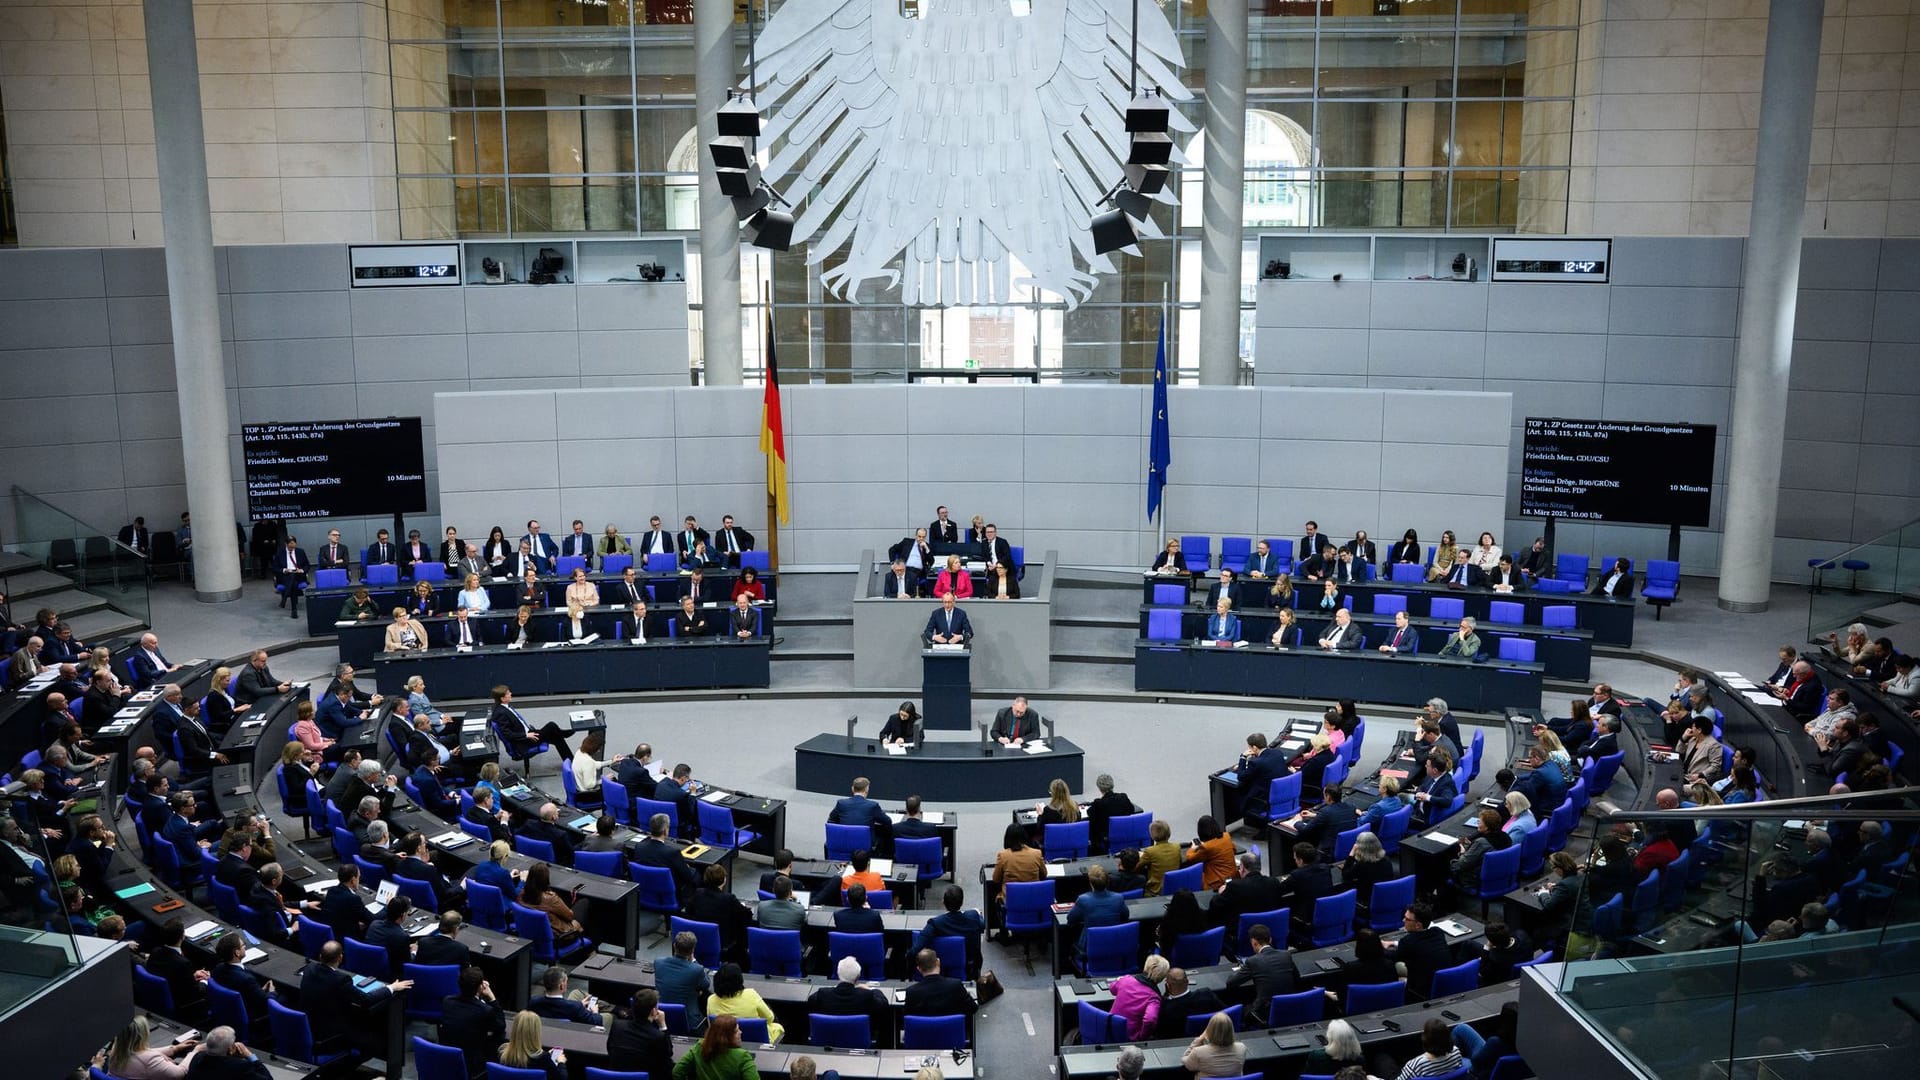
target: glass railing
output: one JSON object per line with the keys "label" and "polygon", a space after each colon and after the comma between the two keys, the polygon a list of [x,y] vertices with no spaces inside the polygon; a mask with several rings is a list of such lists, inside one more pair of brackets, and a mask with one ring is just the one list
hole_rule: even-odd
{"label": "glass railing", "polygon": [[[1825,555],[1822,567],[1808,569],[1813,587],[1809,590],[1808,640],[1823,639],[1830,633],[1845,628],[1864,613],[1894,602],[1902,595],[1920,588],[1920,519],[1916,519],[1863,543]],[[1848,563],[1859,564],[1849,569]]]}
{"label": "glass railing", "polygon": [[[150,625],[150,585],[153,563],[117,539],[117,532],[82,520],[16,485],[10,489],[16,518],[15,534],[6,541],[7,550],[37,558],[44,568],[71,581],[75,588],[104,603],[107,607],[143,625]],[[63,610],[63,616],[75,613]]]}
{"label": "glass railing", "polygon": [[51,983],[79,966],[80,957],[65,907],[76,907],[75,918],[86,918],[86,908],[96,905],[96,900],[63,892],[58,886],[56,862],[45,837],[20,827],[6,798],[0,798],[0,854],[7,865],[0,872],[9,875],[0,891],[0,953],[8,958],[0,967],[0,1015],[5,1015]]}
{"label": "glass railing", "polygon": [[1593,853],[1584,863],[1557,988],[1562,1003],[1614,1052],[1636,1064],[1641,1075],[1673,1080],[1697,1080],[1704,1076],[1837,1076],[1860,1069],[1904,1071],[1884,1035],[1910,1027],[1912,1020],[1893,1002],[1920,978],[1920,892],[1909,854],[1920,820],[1914,799],[1920,788],[1824,797],[1603,816],[1585,838]]}

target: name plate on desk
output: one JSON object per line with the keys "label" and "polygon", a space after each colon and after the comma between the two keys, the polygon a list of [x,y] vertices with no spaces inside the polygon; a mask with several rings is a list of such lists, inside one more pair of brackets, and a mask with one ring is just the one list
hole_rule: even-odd
{"label": "name plate on desk", "polygon": [[957,653],[966,651],[966,645],[963,643],[935,643],[929,646],[930,651],[950,653]]}

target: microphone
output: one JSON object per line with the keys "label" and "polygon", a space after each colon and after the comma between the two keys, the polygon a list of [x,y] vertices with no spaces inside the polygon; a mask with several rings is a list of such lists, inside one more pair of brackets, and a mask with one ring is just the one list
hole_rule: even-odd
{"label": "microphone", "polygon": [[851,744],[855,736],[855,728],[858,719],[857,714],[846,717],[846,733],[849,744]]}

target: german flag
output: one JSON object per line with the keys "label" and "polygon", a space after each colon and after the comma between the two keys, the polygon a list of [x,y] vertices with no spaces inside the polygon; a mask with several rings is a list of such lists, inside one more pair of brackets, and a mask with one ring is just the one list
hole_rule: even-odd
{"label": "german flag", "polygon": [[769,312],[766,324],[766,370],[760,445],[766,458],[768,499],[772,515],[781,524],[789,523],[790,515],[786,474],[786,453],[775,347],[773,320]]}

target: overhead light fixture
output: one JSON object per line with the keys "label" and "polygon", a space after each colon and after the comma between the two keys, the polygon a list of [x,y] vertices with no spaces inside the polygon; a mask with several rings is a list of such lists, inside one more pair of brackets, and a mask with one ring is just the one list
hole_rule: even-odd
{"label": "overhead light fixture", "polygon": [[1162,132],[1132,132],[1127,165],[1165,165],[1171,160],[1172,142],[1169,134]]}
{"label": "overhead light fixture", "polygon": [[791,214],[768,207],[758,211],[747,221],[743,235],[749,245],[781,253],[790,249],[795,222]]}
{"label": "overhead light fixture", "polygon": [[760,187],[763,182],[759,169],[753,165],[745,169],[720,167],[716,169],[716,175],[721,194],[735,198],[747,196]]}
{"label": "overhead light fixture", "polygon": [[719,108],[717,115],[717,131],[722,136],[748,139],[757,138],[761,133],[761,117],[750,94],[730,92],[728,101]]}
{"label": "overhead light fixture", "polygon": [[1090,228],[1096,253],[1102,255],[1135,247],[1139,238],[1132,222],[1122,210],[1116,209],[1099,214],[1092,219]]}
{"label": "overhead light fixture", "polygon": [[771,189],[763,183],[744,196],[734,196],[731,201],[738,221],[745,222],[771,204]]}
{"label": "overhead light fixture", "polygon": [[1153,201],[1151,197],[1124,185],[1116,190],[1113,196],[1114,205],[1132,220],[1143,222],[1147,220]]}
{"label": "overhead light fixture", "polygon": [[1170,170],[1163,165],[1149,164],[1130,164],[1123,168],[1127,186],[1144,195],[1154,195],[1165,189],[1170,178]]}

